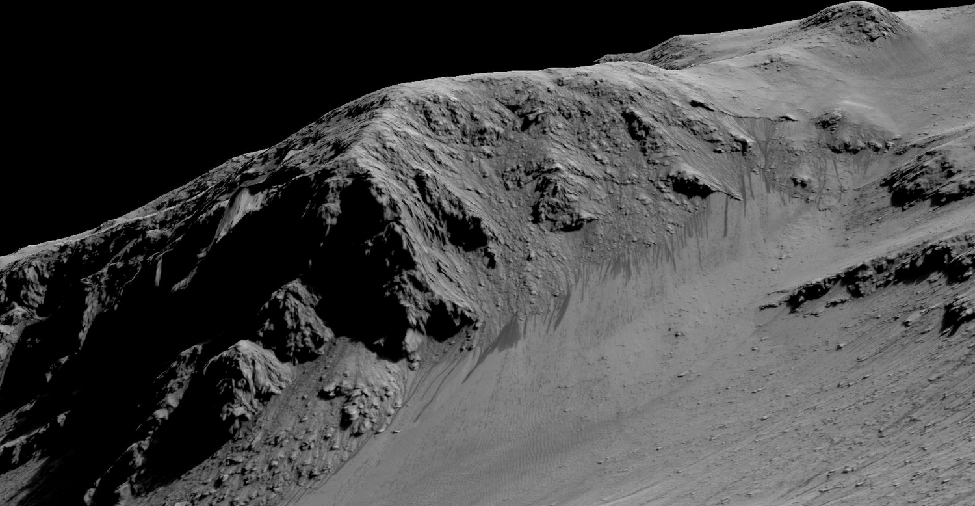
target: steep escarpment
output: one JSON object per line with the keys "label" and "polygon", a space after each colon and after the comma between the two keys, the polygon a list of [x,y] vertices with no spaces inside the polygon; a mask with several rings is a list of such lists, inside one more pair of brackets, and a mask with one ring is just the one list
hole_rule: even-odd
{"label": "steep escarpment", "polygon": [[[550,493],[521,483],[540,462],[535,454],[577,456],[614,427],[628,435],[668,394],[653,376],[691,380],[749,338],[748,303],[767,291],[771,273],[790,273],[790,308],[844,290],[858,300],[938,273],[946,328],[966,331],[971,311],[962,284],[970,282],[972,239],[964,224],[970,210],[970,124],[943,131],[937,141],[907,140],[900,103],[873,81],[854,81],[869,99],[796,86],[795,80],[848,68],[829,58],[784,70],[798,73],[789,83],[761,65],[730,65],[740,52],[732,46],[710,56],[723,65],[694,64],[700,75],[613,57],[598,66],[445,78],[386,88],[344,105],[266,150],[241,155],[146,205],[84,234],[22,249],[0,259],[0,497],[17,504],[270,504],[317,499],[306,494],[323,488],[335,501],[387,502],[386,490],[409,504],[448,503],[472,475],[469,500]],[[918,35],[895,15],[869,4],[851,2],[777,29],[756,51],[827,35],[849,45]],[[879,215],[897,226],[923,220],[954,238],[919,237],[839,272],[828,267],[850,259],[833,248],[835,228],[873,245]],[[571,466],[549,469],[563,480],[596,474]],[[681,39],[659,49],[660,58],[682,62],[688,55],[670,48]],[[626,325],[645,324],[632,340]],[[785,238],[804,245],[788,251]],[[816,279],[813,267],[833,273]],[[393,437],[413,428],[413,438]]]}
{"label": "steep escarpment", "polygon": [[[47,475],[68,480],[62,491],[98,504],[142,496],[197,463],[200,455],[181,456],[165,448],[176,438],[188,442],[215,437],[228,422],[233,435],[291,383],[290,364],[313,364],[327,375],[339,339],[359,342],[392,365],[401,360],[414,371],[423,363],[425,341],[442,342],[560,293],[569,260],[601,255],[622,242],[656,243],[653,230],[678,227],[714,191],[741,200],[741,169],[751,154],[743,151],[748,134],[736,119],[691,106],[680,85],[652,72],[614,68],[444,80],[384,90],[333,112],[273,148],[236,159],[165,197],[76,239],[38,246],[4,258],[3,281],[4,368],[3,403],[9,430],[6,441],[17,441],[29,427],[46,426],[60,416],[66,434],[59,444],[15,444],[8,470],[33,457],[46,457],[53,467],[22,491],[28,499],[45,497]],[[369,406],[360,406],[323,425],[361,435],[382,426],[381,420],[356,416]],[[563,235],[598,220],[601,225],[582,241]],[[383,380],[394,390],[405,389],[402,373]],[[186,431],[197,417],[205,429],[194,436]],[[107,421],[99,415],[110,407],[120,415]],[[787,185],[787,177],[769,174],[769,181]],[[207,403],[227,408],[209,413]],[[690,164],[718,166],[709,172]]]}

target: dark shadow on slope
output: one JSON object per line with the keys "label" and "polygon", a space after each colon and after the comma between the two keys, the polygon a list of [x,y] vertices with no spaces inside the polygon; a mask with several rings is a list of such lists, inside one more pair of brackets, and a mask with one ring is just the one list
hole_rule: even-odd
{"label": "dark shadow on slope", "polygon": [[429,207],[437,221],[445,225],[447,237],[443,238],[445,242],[449,242],[467,251],[473,251],[487,246],[488,238],[484,225],[480,217],[470,215],[461,199],[433,176],[428,174],[420,173],[413,178],[420,196],[424,203]]}
{"label": "dark shadow on slope", "polygon": [[523,335],[522,329],[519,325],[519,315],[515,313],[487,348],[480,354],[476,363],[461,382],[466,382],[474,372],[484,361],[487,357],[496,351],[502,351],[514,347],[517,342],[522,339]]}
{"label": "dark shadow on slope", "polygon": [[[155,402],[149,390],[154,378],[185,349],[193,344],[213,340],[215,354],[248,334],[253,322],[239,315],[255,315],[270,293],[300,272],[307,257],[308,234],[300,233],[303,213],[312,195],[296,190],[281,200],[283,204],[246,217],[208,253],[185,292],[170,293],[167,286],[155,287],[155,269],[144,269],[126,289],[117,309],[97,315],[84,347],[58,376],[58,383],[51,385],[48,406],[34,408],[48,414],[70,410],[62,443],[50,447],[40,455],[49,457],[20,493],[22,504],[80,504],[84,493],[133,441],[133,434],[148,414],[139,402]],[[163,459],[165,469],[189,469],[210,454],[203,450],[178,453]],[[189,406],[180,419],[192,420],[194,409]],[[198,447],[214,450],[202,440],[195,440]],[[212,440],[217,448],[227,438]],[[172,430],[185,435],[176,424]],[[195,247],[183,256],[195,254]],[[290,222],[294,227],[281,226]]]}
{"label": "dark shadow on slope", "polygon": [[336,335],[344,335],[362,342],[385,358],[395,361],[403,357],[402,340],[410,327],[405,309],[395,298],[397,293],[422,294],[423,290],[415,276],[410,273],[416,266],[410,253],[402,242],[401,224],[386,216],[386,210],[373,193],[375,189],[369,181],[363,178],[354,181],[342,191],[340,209],[336,224],[329,230],[328,237],[313,257],[309,272],[302,280],[322,297],[317,310]]}
{"label": "dark shadow on slope", "polygon": [[[77,316],[84,308],[73,305],[50,317],[25,327],[13,352],[17,360],[11,360],[4,376],[4,381],[0,387],[0,417],[20,407],[41,395],[47,385],[45,374],[59,358],[72,352],[72,341],[76,341],[78,329]],[[14,434],[9,434],[7,438],[18,437]]]}
{"label": "dark shadow on slope", "polygon": [[675,192],[685,195],[689,198],[698,197],[703,199],[715,192],[710,186],[694,178],[688,178],[676,177],[672,179],[672,187]]}
{"label": "dark shadow on slope", "polygon": [[[317,311],[336,334],[359,340],[386,358],[397,360],[405,355],[402,344],[407,329],[415,328],[439,340],[453,336],[470,318],[448,301],[434,299],[424,281],[417,277],[413,254],[403,241],[402,223],[391,217],[390,206],[381,202],[372,183],[363,178],[342,189],[340,211],[334,223],[324,225],[313,184],[291,185],[265,200],[263,209],[246,215],[200,259],[199,253],[207,249],[219,216],[193,227],[162,255],[161,275],[157,276],[157,256],[138,257],[128,268],[136,270],[131,282],[117,289],[125,295],[109,302],[95,318],[83,348],[46,386],[35,376],[29,379],[46,394],[34,409],[40,421],[66,411],[69,415],[61,437],[37,454],[47,460],[17,495],[22,504],[80,504],[87,489],[136,441],[139,426],[151,415],[157,401],[151,388],[156,377],[188,347],[207,341],[210,357],[239,340],[253,337],[260,308],[273,292],[298,277],[322,296]],[[147,451],[142,493],[172,481],[214,453],[230,435],[208,411],[207,394],[195,385],[158,434],[162,443]],[[44,329],[68,340],[77,337],[77,323],[69,318],[79,312],[70,310],[67,321],[52,319]],[[121,471],[105,478],[101,493],[108,494],[126,478],[123,467]],[[405,307],[418,308],[424,321],[409,321]],[[6,401],[11,407],[28,398],[26,393]]]}
{"label": "dark shadow on slope", "polygon": [[[152,437],[152,442],[144,454],[146,465],[144,474],[140,475],[132,486],[132,495],[143,495],[161,486],[170,484],[218,451],[232,436],[229,425],[219,418],[219,405],[214,398],[212,388],[202,376],[202,371],[198,371],[180,402],[179,408],[173,411],[169,418]],[[135,470],[123,462],[104,475],[94,499],[94,504],[113,504],[115,500],[114,489],[126,481]],[[224,350],[223,346],[212,345],[204,346],[203,357],[211,357]]]}
{"label": "dark shadow on slope", "polygon": [[158,340],[163,337],[155,334],[145,323],[153,321],[152,303],[140,307],[121,306],[117,312],[103,315],[94,323],[85,347],[79,355],[73,358],[43,401],[35,407],[39,415],[50,416],[61,410],[67,412],[65,428],[59,441],[51,443],[39,456],[47,457],[39,470],[21,492],[23,496],[21,504],[81,504],[85,491],[129,444],[129,436],[141,422],[137,409],[139,400],[156,374],[164,365],[166,355]]}

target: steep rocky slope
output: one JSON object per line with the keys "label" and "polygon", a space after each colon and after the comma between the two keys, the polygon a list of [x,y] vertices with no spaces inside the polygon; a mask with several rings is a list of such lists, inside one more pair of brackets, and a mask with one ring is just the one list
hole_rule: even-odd
{"label": "steep rocky slope", "polygon": [[92,231],[0,256],[0,498],[14,504],[718,504],[853,504],[929,498],[961,504],[974,493],[972,280],[975,258],[975,32],[975,8],[893,13],[869,3],[852,1],[792,22],[751,30],[674,39],[641,54],[607,56],[594,66],[444,78],[386,88],[344,105],[269,149],[236,157],[186,185]]}

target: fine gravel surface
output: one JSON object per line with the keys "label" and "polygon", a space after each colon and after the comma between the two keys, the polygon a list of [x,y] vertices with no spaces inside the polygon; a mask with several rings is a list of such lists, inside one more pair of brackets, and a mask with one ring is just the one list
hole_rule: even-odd
{"label": "fine gravel surface", "polygon": [[739,505],[975,505],[975,6],[895,13],[868,2],[847,2],[796,21],[724,33],[676,37],[644,52],[606,56],[589,66],[442,78],[385,88],[344,105],[266,150],[239,155],[180,188],[93,230],[0,255],[0,503],[15,505]]}

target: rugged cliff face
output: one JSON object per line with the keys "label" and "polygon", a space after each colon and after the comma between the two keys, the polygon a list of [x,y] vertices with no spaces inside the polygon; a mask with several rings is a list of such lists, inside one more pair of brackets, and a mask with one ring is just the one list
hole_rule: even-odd
{"label": "rugged cliff face", "polygon": [[[510,455],[501,450],[528,440],[546,449],[605,425],[607,413],[647,403],[661,391],[622,392],[635,378],[670,376],[670,365],[632,370],[625,355],[596,366],[591,360],[642,314],[670,340],[693,325],[703,341],[674,348],[687,365],[747,340],[738,322],[701,319],[723,299],[708,290],[677,321],[658,312],[706,280],[750,278],[725,311],[751,326],[782,305],[785,320],[818,300],[829,308],[931,277],[933,307],[916,316],[944,312],[938,331],[947,344],[971,336],[973,148],[973,8],[894,14],[866,2],[834,6],[807,19],[759,29],[672,40],[645,53],[607,57],[595,66],[445,78],[386,88],[338,108],[273,147],[236,157],[180,188],[92,231],[0,256],[0,497],[17,504],[272,504],[329,497],[341,503],[402,501],[409,504],[452,503],[469,482],[488,477],[469,492],[470,503],[512,497],[541,501],[551,486],[491,487]],[[427,423],[413,450],[384,440],[403,429]],[[479,455],[483,462],[450,479],[450,455]],[[809,263],[771,270],[748,259],[802,257]],[[577,455],[543,452],[550,460],[528,466],[537,470]],[[548,484],[589,472],[572,463]],[[667,487],[662,496],[631,495],[630,500],[688,498]],[[663,353],[662,342],[645,336],[636,347]],[[366,471],[383,454],[397,466]],[[959,459],[971,455],[970,436],[956,451]],[[517,352],[519,368],[506,372],[503,363]],[[789,486],[802,481],[794,472],[779,478]],[[786,255],[783,244],[808,245]],[[566,500],[589,501],[579,490]],[[609,406],[594,393],[616,396]]]}

